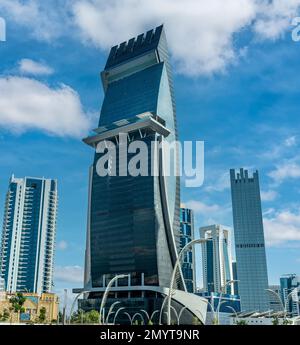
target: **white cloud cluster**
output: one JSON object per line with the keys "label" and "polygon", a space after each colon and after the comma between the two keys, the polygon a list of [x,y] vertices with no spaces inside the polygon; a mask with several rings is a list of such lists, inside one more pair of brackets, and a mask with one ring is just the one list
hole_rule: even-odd
{"label": "white cloud cluster", "polygon": [[112,1],[98,0],[77,0],[74,6],[74,14],[75,22],[80,29],[84,40],[90,41],[101,48],[106,49],[113,45],[137,34],[160,23],[166,23],[169,45],[179,72],[189,75],[209,74],[224,70],[228,64],[234,62],[240,53],[234,45],[234,35],[248,27],[253,30],[259,39],[277,39],[289,28],[292,17],[296,15],[300,5],[300,0],[243,0],[185,0],[116,0]]}
{"label": "white cloud cluster", "polygon": [[274,40],[281,37],[290,26],[293,17],[298,14],[300,6],[300,0],[184,0],[74,0],[56,0],[49,2],[38,0],[29,0],[25,2],[18,0],[0,0],[0,8],[17,23],[29,28],[35,37],[46,40],[54,39],[61,35],[67,35],[80,34],[82,41],[86,43],[90,42],[102,49],[107,49],[112,46],[162,23],[166,24],[169,45],[176,65],[176,70],[187,75],[194,76],[224,71],[227,65],[234,62],[244,50],[239,51],[234,45],[235,35],[246,28],[252,30],[257,38]]}
{"label": "white cloud cluster", "polygon": [[269,246],[276,246],[290,244],[288,245],[295,244],[296,241],[300,241],[300,210],[297,212],[292,212],[289,210],[284,210],[286,211],[281,211],[264,216],[264,227],[265,231],[266,243]]}
{"label": "white cloud cluster", "polygon": [[276,166],[276,169],[275,169],[268,174],[274,181],[276,184],[280,184],[284,181],[290,179],[295,179],[300,178],[300,166],[296,161],[292,160],[288,160]]}
{"label": "white cloud cluster", "polygon": [[283,35],[287,28],[291,27],[292,19],[299,14],[300,0],[263,0],[258,2],[259,3],[258,12],[258,18],[255,23],[254,29],[260,38],[266,39],[275,40],[279,38]]}
{"label": "white cloud cluster", "polygon": [[70,6],[70,0],[52,0],[52,2],[40,0],[29,0],[25,1],[19,0],[0,0],[0,13],[9,19],[13,20],[16,24],[29,29],[32,36],[40,40],[48,41],[48,42],[59,37],[64,34],[66,30],[66,26],[69,26],[69,16],[68,9]]}
{"label": "white cloud cluster", "polygon": [[79,96],[73,89],[65,85],[62,85],[56,88],[51,88],[47,85],[36,80],[28,78],[16,77],[9,77],[7,78],[0,78],[0,127],[19,133],[23,133],[29,129],[36,129],[53,135],[75,137],[81,137],[87,133],[90,128],[90,120],[88,115],[83,111]]}
{"label": "white cloud cluster", "polygon": [[32,59],[23,59],[19,61],[19,69],[22,74],[35,75],[37,76],[42,75],[46,75],[44,76],[50,75],[54,73],[54,70],[49,66],[43,63],[31,60]]}
{"label": "white cloud cluster", "polygon": [[56,266],[54,270],[54,280],[55,282],[59,282],[66,283],[66,285],[69,283],[79,284],[83,284],[83,280],[84,272],[82,267],[80,266]]}

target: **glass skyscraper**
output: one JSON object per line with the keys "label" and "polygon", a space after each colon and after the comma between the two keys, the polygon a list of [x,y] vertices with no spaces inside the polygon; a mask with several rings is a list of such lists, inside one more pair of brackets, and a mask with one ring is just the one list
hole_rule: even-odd
{"label": "glass skyscraper", "polygon": [[[192,209],[188,209],[182,205],[180,211],[180,250],[188,243],[195,239],[194,232],[194,217]],[[195,273],[196,275],[195,266],[195,248],[191,247],[184,255],[182,265],[182,273],[184,278],[187,291],[193,293],[195,292]]]}
{"label": "glass skyscraper", "polygon": [[[232,268],[231,243],[230,238],[230,230],[222,225],[210,225],[212,226],[200,227],[200,238],[204,238],[209,241],[202,243],[202,253],[203,275],[204,291],[210,293],[214,292],[216,293],[223,292],[229,294],[234,294],[233,284],[225,284],[233,279]],[[223,290],[226,285],[226,291]]]}
{"label": "glass skyscraper", "polygon": [[41,294],[43,292],[50,292],[52,287],[54,251],[56,230],[57,200],[58,202],[57,189],[57,181],[49,179],[25,177],[26,178],[16,178],[12,176],[10,181],[5,204],[5,210],[1,245],[0,252],[0,276],[4,281],[5,290],[10,292],[25,291]]}
{"label": "glass skyscraper", "polygon": [[[178,256],[180,245],[180,178],[175,172],[178,167],[178,152],[176,148],[172,151],[170,175],[165,173],[166,163],[165,151],[160,149],[162,143],[172,144],[177,138],[176,112],[171,69],[164,29],[161,25],[157,28],[112,48],[102,75],[102,81],[105,95],[101,111],[99,123],[94,135],[83,140],[96,150],[93,164],[90,170],[89,199],[85,268],[84,291],[90,291],[80,303],[80,308],[87,310],[98,308],[106,286],[110,280],[118,274],[126,274],[130,277],[119,280],[112,288],[108,300],[108,305],[117,299],[121,300],[130,313],[144,309],[151,313],[160,307],[162,299],[166,292],[165,288],[169,286],[173,268]],[[147,171],[136,176],[131,175],[127,164],[139,151],[132,153],[126,147],[132,143],[138,145],[142,143],[148,150],[142,157],[147,164]],[[116,149],[115,155],[109,155],[106,166],[108,171],[117,173],[102,176],[98,169],[100,161],[105,158],[112,146]],[[185,290],[185,284],[182,274],[178,274],[175,288]],[[173,300],[181,291],[177,290]],[[190,294],[192,299],[198,296]],[[100,151],[99,146],[106,148]]]}
{"label": "glass skyscraper", "polygon": [[253,173],[253,177],[249,176],[248,171],[243,169],[236,173],[234,169],[230,169],[233,218],[235,242],[238,284],[238,288],[241,299],[241,303],[242,311],[264,311],[269,310],[269,297],[266,291],[268,288],[268,279],[266,257],[264,234],[262,215],[260,192],[258,171]]}

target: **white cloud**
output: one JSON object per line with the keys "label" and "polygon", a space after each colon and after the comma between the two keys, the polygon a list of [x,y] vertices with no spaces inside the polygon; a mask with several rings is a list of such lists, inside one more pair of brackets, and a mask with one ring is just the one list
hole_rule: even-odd
{"label": "white cloud", "polygon": [[299,11],[300,4],[300,0],[275,0],[271,1],[267,0],[264,0],[256,2],[259,4],[258,11],[258,18],[254,25],[254,29],[260,38],[267,39],[275,40],[282,36],[291,25],[293,17],[296,17]]}
{"label": "white cloud", "polygon": [[285,245],[296,241],[300,241],[300,211],[294,213],[288,210],[284,210],[286,211],[281,211],[274,214],[270,215],[264,217],[264,223],[266,242],[268,246],[274,246]]}
{"label": "white cloud", "polygon": [[52,0],[51,2],[38,0],[29,0],[25,1],[19,0],[0,0],[0,13],[9,19],[13,20],[16,24],[28,29],[29,29],[30,35],[40,40],[47,41],[51,41],[66,33],[67,28],[70,24],[68,9],[70,5],[70,0]]}
{"label": "white cloud", "polygon": [[208,205],[199,201],[194,200],[190,200],[185,203],[186,207],[191,209],[196,213],[208,215],[206,214],[210,213],[214,213],[220,211],[220,206],[216,204],[210,205]]}
{"label": "white cloud", "polygon": [[51,88],[45,84],[33,79],[17,77],[10,77],[8,78],[0,78],[0,127],[19,133],[32,129],[37,129],[53,135],[76,137],[81,137],[87,133],[90,127],[90,119],[88,115],[84,113],[79,96],[76,91],[66,85],[62,85],[56,88]]}
{"label": "white cloud", "polygon": [[273,201],[277,198],[278,194],[276,191],[270,190],[268,191],[261,191],[261,200],[264,201]]}
{"label": "white cloud", "polygon": [[175,61],[177,71],[189,75],[198,75],[224,71],[228,64],[235,62],[238,57],[244,54],[246,47],[236,48],[235,43],[235,34],[240,32],[245,28],[250,28],[259,39],[269,39],[273,40],[281,37],[289,27],[292,17],[296,16],[300,5],[300,0],[198,0],[115,0],[111,1],[103,0],[54,0],[50,2],[38,0],[29,0],[25,2],[18,0],[1,0],[0,9],[18,24],[29,29],[34,37],[44,40],[53,40],[62,35],[78,35],[78,30],[84,43],[90,42],[103,49],[107,49],[112,46],[162,23],[166,25],[169,45]]}
{"label": "white cloud", "polygon": [[62,240],[58,242],[56,246],[58,248],[56,249],[63,250],[64,250],[68,248],[68,243],[66,241]]}
{"label": "white cloud", "polygon": [[282,183],[284,180],[300,178],[300,165],[292,160],[291,161],[287,161],[281,164],[277,165],[275,170],[271,171],[268,175],[269,176],[278,184]]}
{"label": "white cloud", "polygon": [[104,49],[123,41],[160,23],[165,23],[167,30],[168,42],[179,72],[189,75],[210,74],[215,72],[224,71],[227,65],[234,62],[238,56],[244,52],[244,46],[239,52],[234,45],[234,35],[247,27],[251,27],[259,38],[272,40],[279,37],[288,29],[291,18],[296,14],[300,4],[300,0],[274,0],[270,5],[268,0],[201,0],[118,0],[113,1],[95,0],[78,0],[74,5],[75,22],[81,30],[83,39],[91,42]]}
{"label": "white cloud", "polygon": [[296,145],[297,144],[297,140],[296,136],[292,136],[288,138],[287,138],[284,143],[286,147],[292,147]]}
{"label": "white cloud", "polygon": [[60,282],[64,282],[67,286],[69,283],[82,285],[83,284],[83,280],[84,272],[82,267],[78,266],[56,266],[54,272],[54,280]]}
{"label": "white cloud", "polygon": [[35,75],[50,75],[54,73],[54,71],[52,68],[45,64],[31,60],[32,59],[21,59],[19,63],[19,68],[20,72],[24,74]]}

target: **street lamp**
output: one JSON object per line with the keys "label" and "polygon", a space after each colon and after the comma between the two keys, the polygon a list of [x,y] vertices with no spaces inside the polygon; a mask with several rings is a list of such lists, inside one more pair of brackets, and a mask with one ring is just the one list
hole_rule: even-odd
{"label": "street lamp", "polygon": [[110,307],[106,320],[106,324],[107,324],[109,320],[109,316],[112,314],[113,309],[115,306],[116,305],[122,303],[119,301],[117,301],[113,303]]}
{"label": "street lamp", "polygon": [[204,243],[208,241],[207,239],[195,239],[190,242],[183,247],[178,256],[172,273],[169,291],[168,297],[167,312],[167,324],[170,325],[171,323],[171,305],[172,291],[175,280],[177,269],[179,268],[181,261],[181,259],[186,250],[192,246],[196,244]]}
{"label": "street lamp", "polygon": [[118,279],[122,279],[130,276],[127,274],[120,274],[122,275],[117,275],[113,278],[111,279],[106,288],[101,302],[99,313],[99,322],[100,324],[105,322],[104,316],[102,317],[103,310],[106,302],[109,291],[111,287]]}
{"label": "street lamp", "polygon": [[124,307],[119,308],[116,312],[114,317],[113,324],[115,325],[116,320],[119,313],[121,311],[127,308]]}
{"label": "street lamp", "polygon": [[285,307],[279,294],[275,291],[271,289],[264,289],[268,292],[274,295],[278,300],[282,308],[283,313],[285,314]]}
{"label": "street lamp", "polygon": [[[219,301],[217,311],[218,318],[219,316],[219,311],[221,303],[222,298],[224,293],[226,292],[226,286],[237,282],[240,280],[230,280],[228,281],[227,281],[221,289],[221,292],[219,297]],[[218,322],[219,324],[219,319]]]}
{"label": "street lamp", "polygon": [[83,291],[77,294],[75,297],[71,307],[70,314],[69,324],[71,324],[71,319],[73,311],[74,308],[77,301],[82,294],[90,292],[91,291],[84,290],[86,291]]}
{"label": "street lamp", "polygon": [[140,316],[141,319],[144,324],[145,324],[145,321],[142,314],[138,312],[134,314],[131,320],[131,325],[133,325],[133,323],[134,319],[138,316]]}

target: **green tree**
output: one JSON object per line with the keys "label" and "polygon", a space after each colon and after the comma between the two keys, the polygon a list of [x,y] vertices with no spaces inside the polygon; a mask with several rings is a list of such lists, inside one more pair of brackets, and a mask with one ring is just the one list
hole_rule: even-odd
{"label": "green tree", "polygon": [[46,313],[47,311],[45,307],[42,307],[40,310],[38,318],[38,322],[40,323],[44,323],[46,320]]}
{"label": "green tree", "polygon": [[[71,317],[71,323],[79,324],[83,323],[87,323],[88,313],[85,313],[83,310],[79,309],[79,310],[73,313]],[[99,322],[99,319],[98,320]]]}
{"label": "green tree", "polygon": [[292,323],[293,322],[287,319],[285,319],[282,324],[285,325],[291,325]]}
{"label": "green tree", "polygon": [[11,311],[18,314],[18,322],[20,319],[20,314],[25,312],[25,308],[23,306],[26,300],[26,299],[22,293],[20,292],[16,293],[13,297],[11,297],[9,301],[11,305]]}
{"label": "green tree", "polygon": [[99,323],[99,312],[95,310],[92,310],[92,311],[85,313],[85,319],[86,323]]}
{"label": "green tree", "polygon": [[272,321],[272,325],[279,325],[279,320],[278,316],[275,316]]}
{"label": "green tree", "polygon": [[9,311],[6,309],[4,309],[3,312],[3,314],[0,314],[0,321],[5,322],[9,319],[10,315]]}
{"label": "green tree", "polygon": [[236,325],[248,325],[247,321],[245,320],[238,320],[240,321],[236,321]]}

